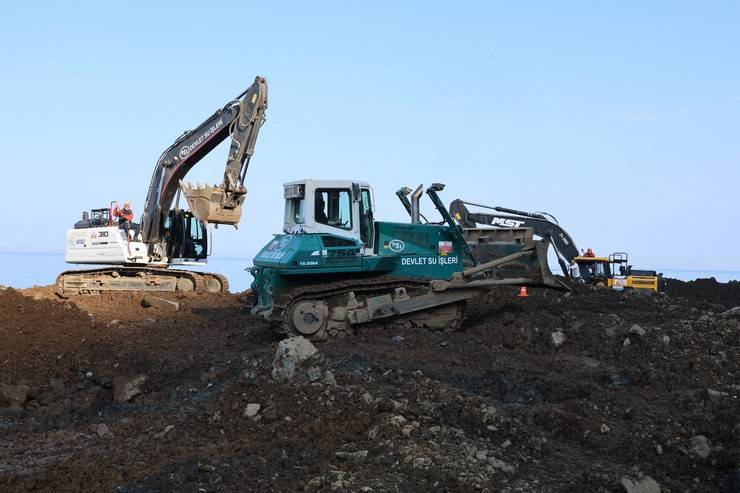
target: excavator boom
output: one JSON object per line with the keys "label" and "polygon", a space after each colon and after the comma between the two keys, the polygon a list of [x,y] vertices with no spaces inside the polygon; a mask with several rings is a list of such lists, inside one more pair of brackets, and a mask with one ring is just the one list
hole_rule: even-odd
{"label": "excavator boom", "polygon": [[[265,111],[267,107],[267,84],[264,78],[258,76],[250,87],[195,128],[186,132],[164,151],[157,163],[150,184],[141,220],[141,229],[144,242],[154,244],[162,240],[162,224],[171,207],[178,190],[182,191],[195,217],[205,223],[238,225],[241,217],[241,208],[246,192],[243,182],[259,130],[265,119]],[[222,183],[217,186],[193,186],[182,182],[189,170],[213,149],[231,135],[232,141]]]}

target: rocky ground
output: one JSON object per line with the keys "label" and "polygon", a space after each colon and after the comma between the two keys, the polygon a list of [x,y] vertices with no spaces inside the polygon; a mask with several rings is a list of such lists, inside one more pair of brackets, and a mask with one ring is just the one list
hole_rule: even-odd
{"label": "rocky ground", "polygon": [[[350,337],[311,346],[295,340],[279,343],[266,324],[249,316],[247,295],[233,295],[171,298],[175,305],[151,300],[142,307],[142,296],[129,294],[57,299],[49,288],[0,290],[0,491],[113,491],[117,492],[184,491],[462,491],[547,492],[553,491],[626,492],[740,491],[740,313],[726,311],[740,304],[740,283],[671,281],[667,295],[643,295],[581,289],[569,294],[532,290],[528,299],[518,301],[513,290],[503,288],[471,307],[462,331],[447,333],[371,326]],[[302,350],[307,358],[293,367]]]}

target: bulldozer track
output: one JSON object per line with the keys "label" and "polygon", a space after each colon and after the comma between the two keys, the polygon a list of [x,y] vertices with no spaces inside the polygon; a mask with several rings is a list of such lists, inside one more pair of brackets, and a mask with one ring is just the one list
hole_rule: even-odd
{"label": "bulldozer track", "polygon": [[103,291],[183,292],[208,293],[228,293],[229,285],[227,278],[220,274],[200,272],[181,269],[173,269],[142,267],[103,267],[105,268],[66,271],[59,274],[56,280],[57,293],[61,296],[98,294]]}
{"label": "bulldozer track", "polygon": [[[428,281],[413,278],[394,276],[382,276],[372,278],[344,280],[328,283],[295,287],[284,292],[273,300],[273,307],[270,318],[274,330],[282,335],[299,335],[291,326],[286,314],[290,313],[291,308],[297,303],[308,300],[325,300],[342,295],[348,296],[351,290],[356,295],[376,293],[389,293],[398,288],[405,288],[408,293],[417,292],[427,292],[432,289]],[[450,328],[455,329],[459,328],[464,318],[464,306],[461,306],[457,314],[457,318],[450,323]]]}

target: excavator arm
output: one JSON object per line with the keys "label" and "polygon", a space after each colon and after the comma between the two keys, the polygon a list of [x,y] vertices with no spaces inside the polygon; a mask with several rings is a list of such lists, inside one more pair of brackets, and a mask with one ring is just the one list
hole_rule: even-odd
{"label": "excavator arm", "polygon": [[[144,242],[150,243],[150,252],[156,257],[162,257],[162,251],[157,252],[157,245],[163,241],[164,230],[163,225],[178,191],[182,191],[194,216],[204,223],[227,224],[237,226],[241,217],[241,207],[245,197],[244,179],[259,131],[264,122],[267,105],[267,84],[264,78],[258,76],[250,87],[195,128],[186,132],[162,153],[155,168],[149,187],[141,220],[141,230]],[[193,186],[182,182],[188,172],[205,156],[229,136],[232,140],[222,183],[217,186]]]}
{"label": "excavator arm", "polygon": [[[513,227],[517,228],[521,227],[532,228],[534,234],[549,242],[557,254],[559,264],[565,275],[569,275],[568,264],[573,258],[579,255],[579,251],[570,235],[558,224],[554,217],[539,213],[533,213],[500,207],[487,206],[464,201],[459,198],[451,202],[449,211],[451,216],[464,228],[476,228],[479,224],[509,228]],[[468,210],[467,205],[490,209],[501,214],[485,213],[472,213]]]}

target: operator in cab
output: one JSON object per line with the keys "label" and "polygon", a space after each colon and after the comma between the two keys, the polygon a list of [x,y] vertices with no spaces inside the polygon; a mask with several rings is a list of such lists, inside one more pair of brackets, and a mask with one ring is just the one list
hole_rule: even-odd
{"label": "operator in cab", "polygon": [[118,216],[119,224],[119,228],[124,229],[127,238],[131,240],[131,230],[133,218],[133,212],[129,202],[125,202],[124,207],[120,209],[116,208],[114,211],[114,215]]}
{"label": "operator in cab", "polygon": [[584,255],[582,256],[587,257],[595,257],[595,254],[592,248],[588,248]]}

